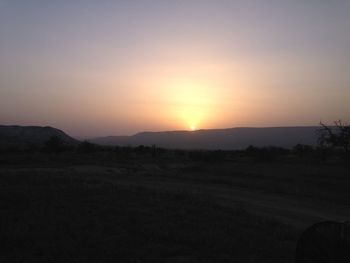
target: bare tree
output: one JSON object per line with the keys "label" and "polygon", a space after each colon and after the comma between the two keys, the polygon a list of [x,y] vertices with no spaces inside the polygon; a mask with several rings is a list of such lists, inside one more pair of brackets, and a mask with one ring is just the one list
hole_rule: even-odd
{"label": "bare tree", "polygon": [[350,125],[344,123],[340,120],[334,122],[335,126],[328,126],[321,122],[320,121],[321,128],[318,130],[319,134],[318,143],[322,146],[330,147],[341,148],[347,153],[349,152],[350,144]]}

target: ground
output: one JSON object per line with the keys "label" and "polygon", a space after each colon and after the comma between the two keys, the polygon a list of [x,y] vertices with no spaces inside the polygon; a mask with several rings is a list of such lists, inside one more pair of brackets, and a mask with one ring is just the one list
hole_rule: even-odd
{"label": "ground", "polygon": [[350,220],[349,192],[350,180],[349,168],[340,165],[286,162],[255,162],[243,159],[238,161],[228,160],[217,162],[206,162],[194,161],[184,157],[170,156],[159,158],[137,155],[124,159],[109,153],[97,154],[50,154],[22,155],[3,158],[0,171],[0,244],[3,251],[0,255],[0,262],[294,262],[294,253],[297,240],[305,228],[314,223],[326,220]]}

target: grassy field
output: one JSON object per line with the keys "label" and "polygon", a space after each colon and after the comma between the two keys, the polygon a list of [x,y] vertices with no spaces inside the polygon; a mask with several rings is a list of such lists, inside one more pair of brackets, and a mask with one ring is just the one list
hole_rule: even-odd
{"label": "grassy field", "polygon": [[82,155],[19,155],[3,158],[0,171],[0,243],[1,247],[0,262],[293,262],[296,242],[305,227],[311,223],[338,216],[349,217],[349,170],[345,167],[327,165],[323,166],[274,162],[257,164],[244,161],[213,163],[197,162],[180,157],[168,158],[135,157],[124,160],[103,153]]}

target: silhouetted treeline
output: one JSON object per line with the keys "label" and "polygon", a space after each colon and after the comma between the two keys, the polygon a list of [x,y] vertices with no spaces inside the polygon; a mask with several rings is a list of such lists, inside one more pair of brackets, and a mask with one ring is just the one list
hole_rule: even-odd
{"label": "silhouetted treeline", "polygon": [[58,137],[54,136],[42,145],[30,144],[19,146],[11,146],[0,148],[0,164],[15,164],[19,159],[27,163],[43,160],[51,161],[54,160],[65,164],[82,162],[87,163],[111,164],[120,161],[130,161],[148,158],[149,160],[162,161],[169,159],[174,160],[211,163],[226,162],[250,162],[254,163],[269,162],[292,162],[315,163],[346,163],[349,159],[349,154],[343,148],[322,145],[314,147],[315,146],[297,144],[293,149],[287,149],[279,147],[260,147],[250,146],[243,150],[185,150],[160,148],[155,145],[139,145],[138,147],[118,146],[103,146],[84,141],[74,145],[66,143]]}
{"label": "silhouetted treeline", "polygon": [[53,136],[43,143],[39,144],[30,143],[26,144],[9,144],[0,146],[0,153],[2,157],[0,163],[16,163],[9,155],[27,154],[33,158],[33,154],[49,155],[51,159],[55,156],[62,161],[69,161],[82,159],[92,162],[96,161],[109,163],[117,161],[130,161],[136,158],[142,158],[159,159],[164,160],[168,158],[186,160],[196,162],[214,163],[227,161],[234,162],[291,162],[295,161],[309,163],[336,163],[343,162],[347,163],[350,159],[349,149],[350,145],[350,126],[345,124],[341,121],[336,121],[334,126],[327,126],[321,123],[318,138],[319,145],[315,146],[298,144],[291,149],[287,149],[273,146],[265,147],[256,147],[252,145],[243,150],[185,150],[160,148],[155,145],[140,145],[136,147],[120,146],[103,146],[94,144],[88,141],[73,143],[58,136]]}

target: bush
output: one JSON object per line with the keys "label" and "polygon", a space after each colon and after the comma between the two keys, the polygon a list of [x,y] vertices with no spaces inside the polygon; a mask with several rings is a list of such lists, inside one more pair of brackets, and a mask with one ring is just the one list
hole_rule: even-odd
{"label": "bush", "polygon": [[84,142],[80,143],[77,149],[78,152],[83,153],[92,153],[96,151],[97,149],[96,145],[87,141],[82,141]]}
{"label": "bush", "polygon": [[304,157],[303,156],[311,154],[314,150],[314,148],[313,147],[309,145],[298,144],[292,148],[294,149],[292,150],[294,154],[300,157]]}
{"label": "bush", "polygon": [[273,146],[258,148],[260,147],[249,146],[246,150],[246,155],[252,157],[254,157],[256,161],[271,161],[275,160],[279,157],[286,155],[287,155],[291,152],[289,150],[284,148],[278,147],[273,147]]}
{"label": "bush", "polygon": [[49,140],[45,142],[44,147],[44,151],[50,153],[58,153],[63,152],[66,148],[62,139],[63,138],[61,138],[57,136],[52,136]]}

